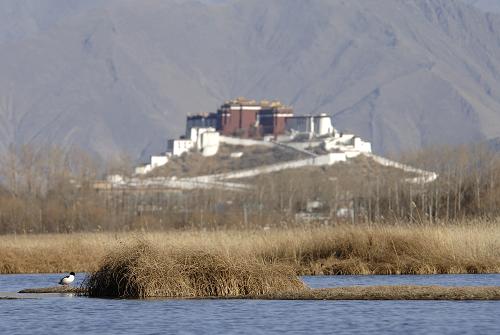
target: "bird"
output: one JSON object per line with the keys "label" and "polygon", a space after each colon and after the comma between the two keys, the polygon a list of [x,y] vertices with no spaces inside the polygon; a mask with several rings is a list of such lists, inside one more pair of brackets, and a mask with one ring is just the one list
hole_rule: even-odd
{"label": "bird", "polygon": [[59,282],[60,285],[68,285],[70,284],[74,281],[75,277],[75,273],[71,271],[69,275],[62,278],[61,279]]}

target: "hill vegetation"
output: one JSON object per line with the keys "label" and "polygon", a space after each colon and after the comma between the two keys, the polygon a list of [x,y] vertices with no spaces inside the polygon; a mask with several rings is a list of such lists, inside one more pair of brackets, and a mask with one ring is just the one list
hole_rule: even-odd
{"label": "hill vegetation", "polygon": [[[154,170],[154,171],[147,176],[160,176],[169,177],[174,176],[179,178],[186,177],[191,177],[230,172],[239,170],[255,168],[260,166],[301,159],[310,157],[309,155],[286,147],[280,147],[252,146],[248,147],[222,144],[216,156],[204,157],[200,153],[193,152],[177,157],[172,157],[167,164]],[[231,157],[231,154],[241,154],[241,157]]]}

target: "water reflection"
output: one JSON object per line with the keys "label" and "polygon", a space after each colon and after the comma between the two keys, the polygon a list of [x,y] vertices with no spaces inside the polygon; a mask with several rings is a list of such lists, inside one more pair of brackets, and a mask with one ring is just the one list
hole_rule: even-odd
{"label": "water reflection", "polygon": [[395,275],[391,275],[349,276],[311,276],[303,277],[303,279],[311,288],[320,288],[344,286],[353,286],[392,285],[427,285],[450,286],[500,286],[500,274],[472,275],[403,275],[399,276]]}

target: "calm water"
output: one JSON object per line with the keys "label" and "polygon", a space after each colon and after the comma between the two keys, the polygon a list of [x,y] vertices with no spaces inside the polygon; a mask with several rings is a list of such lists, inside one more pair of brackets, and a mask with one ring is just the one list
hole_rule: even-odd
{"label": "calm water", "polygon": [[[0,334],[53,334],[57,333],[92,334],[157,334],[161,333],[190,334],[258,334],[280,333],[301,334],[348,334],[355,333],[412,334],[500,334],[500,302],[394,301],[266,301],[224,300],[118,300],[85,298],[68,295],[49,295],[42,298],[11,300],[0,300]],[[331,287],[343,285],[393,285],[406,284],[429,285],[500,285],[500,275],[449,275],[445,276],[343,276],[303,277],[311,287]],[[23,288],[52,286],[61,275],[0,275],[0,292],[15,292]]]}

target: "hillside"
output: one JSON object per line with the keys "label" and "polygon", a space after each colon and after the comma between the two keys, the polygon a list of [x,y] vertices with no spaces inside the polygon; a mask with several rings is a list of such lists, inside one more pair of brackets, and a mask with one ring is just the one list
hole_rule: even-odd
{"label": "hillside", "polygon": [[498,13],[500,13],[500,2],[496,0],[462,0],[465,2],[475,6],[478,8],[483,10],[487,12]]}
{"label": "hillside", "polygon": [[[167,164],[154,170],[149,176],[174,177],[180,178],[202,176],[255,168],[262,166],[308,158],[311,156],[285,147],[276,147],[254,146],[248,147],[228,145],[222,145],[215,156],[209,157],[203,157],[200,153],[192,152],[183,155],[179,157],[172,157]],[[230,155],[232,154],[239,154],[235,157]]]}
{"label": "hillside", "polygon": [[452,144],[490,139],[500,136],[500,22],[500,16],[489,14],[457,0],[329,0],[305,1],[301,0],[149,1],[4,0],[0,8],[0,152],[11,143],[52,143],[86,148],[106,158],[125,152],[134,157],[164,150],[166,138],[182,134],[185,114],[213,110],[225,99],[240,96],[277,99],[294,106],[297,113],[326,113],[333,115],[336,128],[352,132],[372,142],[376,153],[396,152],[444,142]]}

